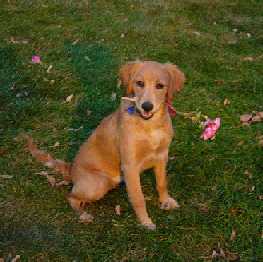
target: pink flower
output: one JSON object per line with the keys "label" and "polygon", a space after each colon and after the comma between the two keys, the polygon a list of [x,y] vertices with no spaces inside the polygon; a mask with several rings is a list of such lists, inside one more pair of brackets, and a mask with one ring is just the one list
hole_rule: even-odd
{"label": "pink flower", "polygon": [[211,139],[211,140],[215,138],[216,133],[220,126],[220,122],[221,122],[220,118],[216,118],[215,120],[211,120],[209,119],[205,122],[204,123],[204,130],[201,136],[201,138],[203,138],[205,140]]}
{"label": "pink flower", "polygon": [[41,63],[41,59],[40,56],[34,55],[32,57],[32,61],[31,59],[32,63],[38,64]]}

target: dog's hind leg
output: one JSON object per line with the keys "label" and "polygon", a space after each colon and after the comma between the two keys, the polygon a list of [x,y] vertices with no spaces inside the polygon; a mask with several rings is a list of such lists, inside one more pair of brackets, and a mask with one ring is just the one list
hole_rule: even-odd
{"label": "dog's hind leg", "polygon": [[89,214],[84,211],[85,206],[89,203],[94,202],[100,199],[110,190],[114,188],[117,184],[112,182],[107,176],[95,173],[87,173],[82,176],[78,176],[78,178],[74,183],[73,181],[73,186],[72,191],[67,198],[72,208],[80,215],[80,219],[85,223],[91,222],[93,217]]}

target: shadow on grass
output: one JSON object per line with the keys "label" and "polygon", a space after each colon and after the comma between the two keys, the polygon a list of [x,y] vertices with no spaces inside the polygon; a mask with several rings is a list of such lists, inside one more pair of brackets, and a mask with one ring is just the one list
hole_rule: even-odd
{"label": "shadow on grass", "polygon": [[[98,44],[90,44],[82,43],[73,45],[66,43],[65,47],[68,54],[71,58],[73,69],[80,81],[82,89],[74,118],[71,127],[77,129],[83,127],[76,132],[71,132],[69,139],[73,146],[71,148],[68,157],[70,159],[75,156],[76,152],[81,144],[83,143],[93,130],[105,116],[112,112],[118,107],[121,90],[117,88],[117,71],[118,62],[112,55],[110,49]],[[116,99],[112,99],[112,94],[116,94]]]}

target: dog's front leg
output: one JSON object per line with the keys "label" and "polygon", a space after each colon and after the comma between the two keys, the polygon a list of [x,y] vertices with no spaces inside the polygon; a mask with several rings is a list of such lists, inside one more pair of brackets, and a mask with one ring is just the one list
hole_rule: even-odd
{"label": "dog's front leg", "polygon": [[130,201],[137,216],[141,224],[147,228],[153,231],[156,227],[149,216],[148,215],[144,198],[140,182],[140,175],[139,171],[134,170],[134,169],[135,168],[132,166],[125,168],[124,173],[126,185],[127,190]]}
{"label": "dog's front leg", "polygon": [[167,187],[167,176],[166,172],[167,158],[169,157],[163,157],[165,158],[161,158],[156,164],[154,168],[154,170],[156,178],[156,184],[157,190],[159,194],[159,198],[161,205],[161,209],[169,210],[172,209],[180,207],[176,200],[175,200],[171,197],[169,195]]}

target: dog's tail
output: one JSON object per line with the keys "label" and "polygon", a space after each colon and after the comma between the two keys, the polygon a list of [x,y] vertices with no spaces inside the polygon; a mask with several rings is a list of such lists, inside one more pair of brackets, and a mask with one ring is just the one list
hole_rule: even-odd
{"label": "dog's tail", "polygon": [[63,175],[64,180],[69,182],[72,180],[71,177],[70,173],[71,169],[71,164],[64,161],[58,159],[54,159],[51,155],[39,149],[38,148],[31,137],[27,135],[24,135],[24,137],[27,141],[27,148],[34,158],[35,158],[40,162],[46,166],[53,169],[59,173]]}

